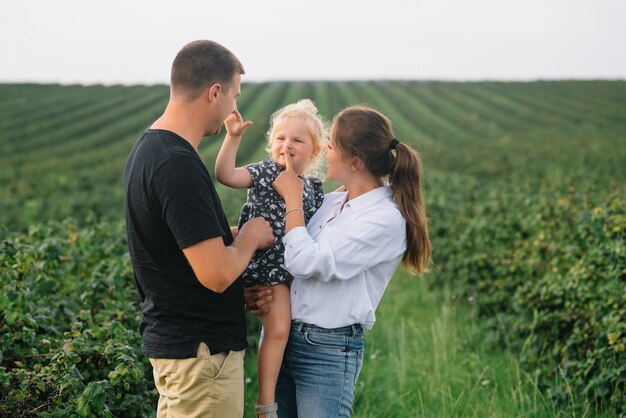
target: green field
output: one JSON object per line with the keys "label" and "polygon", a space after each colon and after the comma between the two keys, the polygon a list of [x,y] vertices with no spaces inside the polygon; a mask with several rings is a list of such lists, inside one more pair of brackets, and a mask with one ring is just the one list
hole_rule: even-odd
{"label": "green field", "polygon": [[[366,335],[365,365],[357,387],[354,417],[626,417],[626,86],[625,81],[470,82],[382,82],[307,82],[244,84],[238,106],[245,119],[254,120],[241,145],[237,162],[246,163],[263,158],[269,115],[281,105],[311,97],[328,120],[345,106],[365,102],[389,116],[398,138],[419,150],[423,157],[434,262],[430,273],[417,279],[399,270],[382,300],[374,330]],[[169,94],[166,86],[79,86],[0,84],[0,416],[146,416],[154,412],[156,399],[149,363],[141,351],[137,329],[141,310],[126,249],[122,195],[122,170],[133,142],[163,111]],[[255,346],[260,325],[251,317],[247,363],[246,406],[252,405],[256,391]],[[234,225],[246,192],[217,187],[230,220]],[[199,151],[211,173],[221,137],[204,139]]]}

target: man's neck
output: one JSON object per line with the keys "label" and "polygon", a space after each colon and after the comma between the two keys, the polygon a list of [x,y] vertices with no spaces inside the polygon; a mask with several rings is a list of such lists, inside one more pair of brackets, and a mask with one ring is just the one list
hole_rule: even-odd
{"label": "man's neck", "polygon": [[152,129],[161,129],[170,131],[175,133],[187,141],[197,150],[200,143],[204,135],[204,127],[198,125],[199,118],[195,115],[193,106],[187,106],[174,103],[170,100],[162,116],[157,119],[151,126]]}

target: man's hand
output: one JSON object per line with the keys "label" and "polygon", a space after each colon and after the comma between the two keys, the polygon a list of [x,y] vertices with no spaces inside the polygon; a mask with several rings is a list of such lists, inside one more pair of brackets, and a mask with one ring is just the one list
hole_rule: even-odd
{"label": "man's hand", "polygon": [[272,287],[258,284],[250,287],[246,287],[244,291],[245,303],[246,309],[256,316],[261,317],[269,312],[269,308],[267,305],[272,299]]}
{"label": "man's hand", "polygon": [[247,221],[239,231],[235,243],[241,240],[253,242],[256,242],[256,249],[263,249],[271,247],[274,243],[275,238],[274,237],[273,231],[268,221],[261,217],[257,217]]}
{"label": "man's hand", "polygon": [[244,225],[230,246],[225,246],[222,237],[214,237],[192,245],[183,249],[184,253],[196,276],[203,286],[217,293],[222,293],[242,274],[256,250],[269,247],[274,243],[274,235],[270,224],[263,218],[253,218]]}
{"label": "man's hand", "polygon": [[244,122],[242,116],[238,110],[234,110],[226,119],[224,123],[227,133],[232,137],[241,137],[247,128],[253,124],[252,120]]}

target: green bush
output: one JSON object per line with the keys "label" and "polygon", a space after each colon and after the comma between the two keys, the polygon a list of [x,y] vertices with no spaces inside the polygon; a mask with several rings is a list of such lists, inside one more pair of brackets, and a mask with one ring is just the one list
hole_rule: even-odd
{"label": "green bush", "polygon": [[[570,216],[574,223],[566,228],[547,228],[532,241],[534,248],[526,253],[530,258],[542,253],[547,261],[546,269],[536,281],[524,283],[513,296],[513,309],[518,314],[515,323],[521,334],[528,336],[523,359],[539,369],[547,382],[558,381],[549,391],[557,398],[565,402],[569,402],[573,391],[584,394],[588,402],[593,405],[607,403],[618,412],[626,414],[626,196],[616,194],[606,204],[582,211],[569,205],[569,198],[557,203],[557,218]],[[549,242],[567,243],[558,249]]]}
{"label": "green bush", "polygon": [[[27,233],[10,233],[0,228],[0,416],[79,417],[106,416],[147,417],[155,413],[158,394],[153,384],[151,364],[143,352],[138,330],[141,317],[141,304],[134,280],[127,246],[124,223],[99,223],[91,221],[80,227],[72,220],[31,226]],[[248,319],[248,333],[251,346],[256,346],[261,324],[257,319]]]}
{"label": "green bush", "polygon": [[35,416],[48,417],[75,416],[147,416],[155,410],[155,392],[150,375],[150,366],[141,350],[141,341],[137,330],[140,319],[140,306],[127,252],[123,225],[98,224],[80,229],[70,221],[30,227],[27,234],[11,236],[5,232],[0,238],[0,393],[0,416]]}
{"label": "green bush", "polygon": [[586,190],[549,188],[538,189],[520,181],[508,189],[495,182],[475,183],[470,201],[465,204],[464,209],[448,216],[456,216],[456,231],[434,230],[439,251],[439,271],[454,284],[457,296],[477,305],[478,311],[488,326],[495,330],[496,342],[507,344],[519,351],[522,363],[530,370],[534,370],[543,386],[556,401],[575,405],[584,410],[588,405],[600,410],[607,409],[626,414],[626,231],[626,193],[618,189],[601,197]]}

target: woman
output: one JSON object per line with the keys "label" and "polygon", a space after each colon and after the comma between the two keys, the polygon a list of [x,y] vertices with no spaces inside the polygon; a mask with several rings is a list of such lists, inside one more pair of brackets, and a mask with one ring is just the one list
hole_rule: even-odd
{"label": "woman", "polygon": [[[302,206],[302,181],[294,172],[289,158],[286,170],[280,174],[273,184],[276,191],[284,198],[286,206],[285,267],[295,277],[290,289],[292,325],[277,387],[278,415],[282,418],[297,417],[347,417],[351,415],[355,386],[363,361],[363,329],[370,329],[375,321],[375,312],[386,287],[401,261],[408,271],[420,273],[425,271],[430,258],[431,249],[421,185],[421,162],[413,149],[394,138],[390,122],[382,113],[367,107],[358,106],[345,109],[334,118],[325,150],[327,162],[327,177],[343,185],[342,190],[327,194],[322,205],[305,228]],[[248,308],[258,315],[266,311],[269,291],[265,290],[248,291],[246,296]],[[267,411],[258,411],[260,417]]]}

